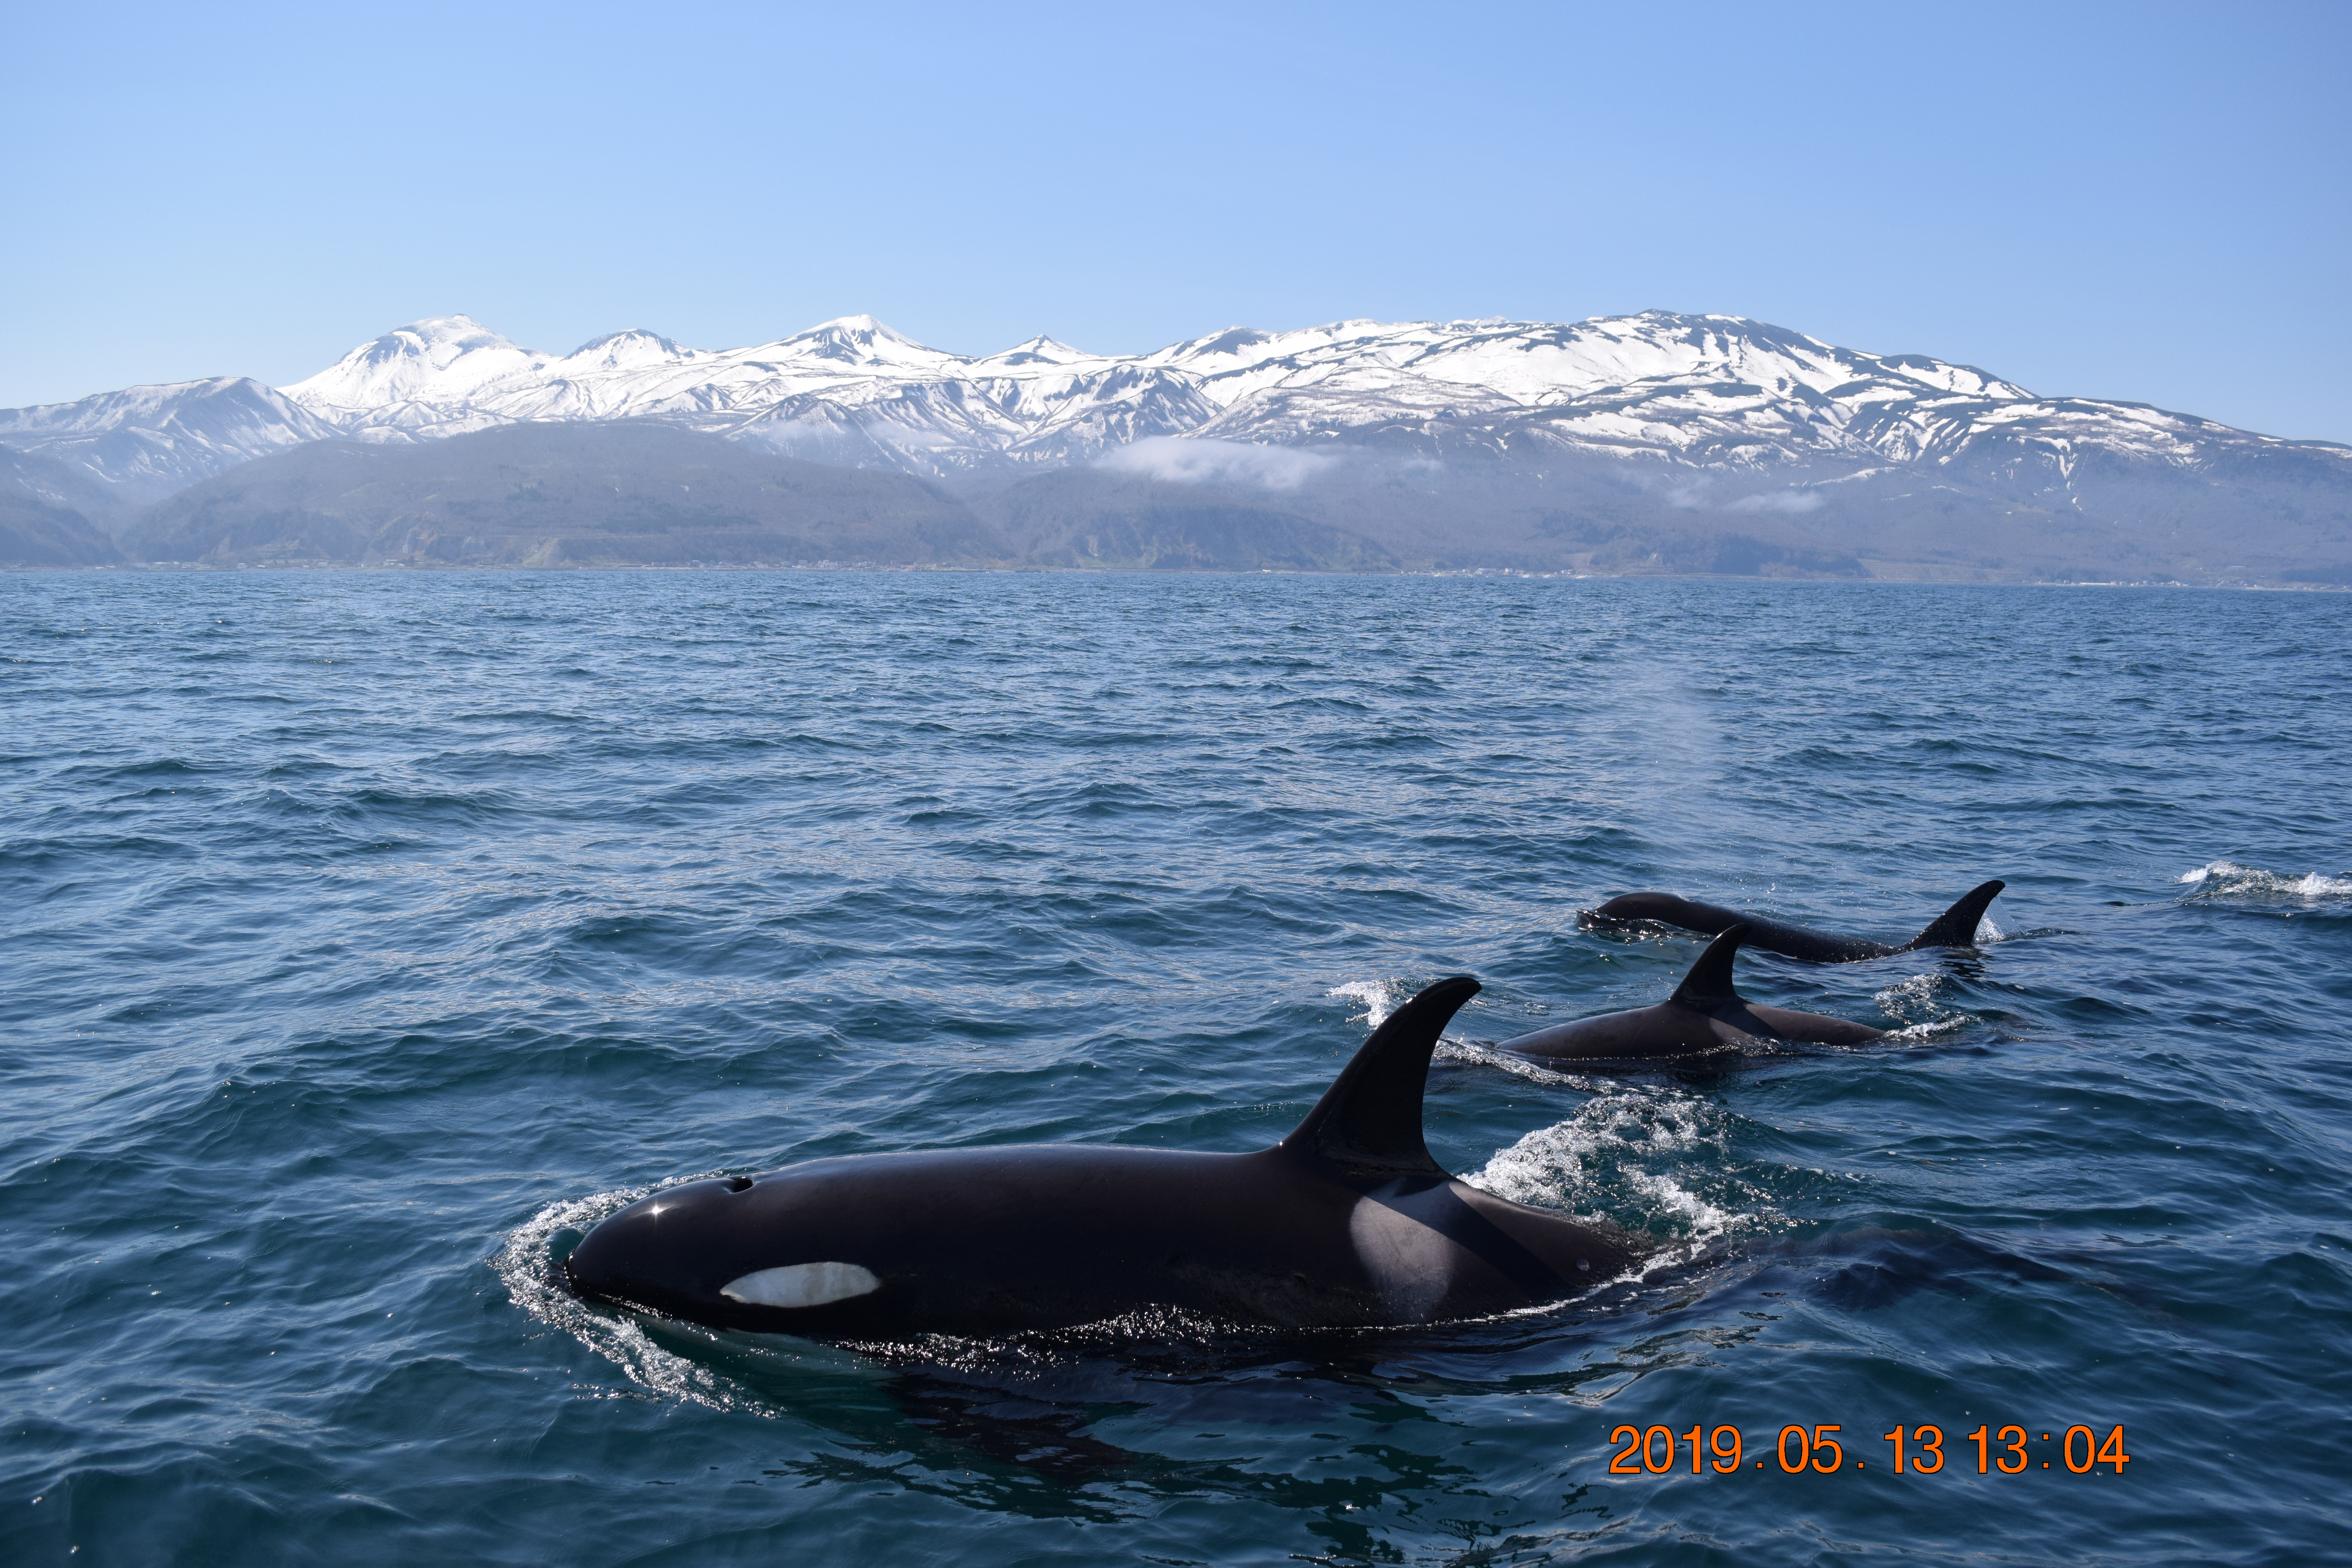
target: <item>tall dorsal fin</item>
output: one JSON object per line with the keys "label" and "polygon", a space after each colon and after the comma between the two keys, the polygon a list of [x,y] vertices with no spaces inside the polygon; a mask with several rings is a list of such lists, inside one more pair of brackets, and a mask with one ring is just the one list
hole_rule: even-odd
{"label": "tall dorsal fin", "polygon": [[1686,973],[1670,1000],[1674,1002],[1704,1008],[1743,1000],[1733,986],[1733,964],[1737,951],[1752,928],[1744,922],[1731,925],[1718,934]]}
{"label": "tall dorsal fin", "polygon": [[1316,1155],[1353,1170],[1446,1175],[1428,1152],[1423,1132],[1423,1101],[1429,1062],[1444,1028],[1459,1008],[1482,988],[1475,979],[1458,975],[1432,984],[1406,1002],[1375,1030],[1299,1125],[1277,1147]]}
{"label": "tall dorsal fin", "polygon": [[1997,879],[1983,883],[1962,897],[1905,947],[1905,951],[1935,946],[1973,946],[1976,930],[1991,900],[2006,888],[2003,881]]}

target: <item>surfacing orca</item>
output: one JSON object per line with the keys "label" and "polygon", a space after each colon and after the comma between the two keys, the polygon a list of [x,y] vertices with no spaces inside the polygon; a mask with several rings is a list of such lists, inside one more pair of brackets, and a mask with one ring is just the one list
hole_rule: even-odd
{"label": "surfacing orca", "polygon": [[1885,1037],[1883,1031],[1839,1018],[1751,1004],[1737,993],[1732,975],[1734,958],[1751,928],[1737,922],[1720,933],[1689,970],[1672,996],[1661,1005],[1574,1020],[1504,1041],[1493,1047],[1558,1068],[1644,1063],[1702,1068],[1731,1065],[1749,1042],[1780,1041],[1843,1045],[1861,1044]]}
{"label": "surfacing orca", "polygon": [[1433,1161],[1423,1138],[1423,1098],[1432,1053],[1446,1023],[1480,986],[1460,976],[1424,988],[1373,1032],[1300,1125],[1273,1148],[1242,1154],[1077,1144],[985,1147],[815,1160],[763,1174],[694,1182],[654,1194],[596,1224],[563,1263],[570,1286],[583,1297],[719,1329],[887,1342],[929,1333],[980,1337],[1097,1322],[1149,1307],[1173,1307],[1233,1322],[1285,1327],[1383,1326],[1472,1318],[1567,1299],[1618,1274],[1644,1249],[1631,1234],[1508,1202],[1465,1184]]}
{"label": "surfacing orca", "polygon": [[1613,898],[1588,915],[1588,923],[1648,921],[1709,934],[1721,933],[1736,923],[1749,927],[1748,946],[1810,962],[1842,963],[1931,947],[1972,946],[1978,925],[1990,904],[2006,885],[1997,879],[1973,889],[1909,942],[1893,946],[1867,939],[1822,932],[1662,892],[1637,892]]}

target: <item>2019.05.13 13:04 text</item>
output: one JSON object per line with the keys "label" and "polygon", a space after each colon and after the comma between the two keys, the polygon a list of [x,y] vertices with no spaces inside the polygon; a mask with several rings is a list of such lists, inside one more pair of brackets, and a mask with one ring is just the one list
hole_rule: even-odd
{"label": "2019.05.13 13:04 text", "polygon": [[[2099,1473],[2105,1465],[2119,1477],[2129,1461],[2123,1426],[2109,1426],[2103,1436],[2091,1426],[2079,1424],[2034,1433],[2019,1425],[1992,1427],[1989,1422],[1961,1436],[1954,1445],[1954,1472],[1966,1473],[1972,1460],[1974,1474],[2015,1474],[2056,1468],[2077,1476]],[[1751,1468],[1742,1430],[1730,1425],[1677,1430],[1668,1426],[1620,1425],[1611,1432],[1610,1474],[1668,1476],[1686,1465],[1690,1474],[1736,1474]],[[1786,1475],[1868,1470],[1870,1461],[1855,1456],[1850,1465],[1842,1424],[1781,1426],[1770,1458],[1753,1458],[1752,1468],[1763,1470],[1775,1464]],[[1936,1425],[1895,1427],[1879,1437],[1889,1448],[1879,1468],[1895,1474],[1935,1475],[1947,1470],[1946,1431]]]}

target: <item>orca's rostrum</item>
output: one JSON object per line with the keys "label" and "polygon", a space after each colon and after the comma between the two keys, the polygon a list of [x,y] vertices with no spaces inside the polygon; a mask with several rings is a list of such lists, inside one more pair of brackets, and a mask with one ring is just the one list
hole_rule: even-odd
{"label": "orca's rostrum", "polygon": [[1240,1154],[1095,1145],[1004,1146],[823,1159],[761,1174],[690,1183],[654,1194],[597,1224],[564,1262],[567,1279],[581,1296],[709,1327],[837,1339],[891,1340],[929,1333],[978,1336],[1076,1326],[1154,1307],[1176,1308],[1237,1323],[1292,1327],[1391,1326],[1478,1317],[1566,1299],[1619,1273],[1644,1250],[1632,1234],[1509,1202],[1460,1182],[1434,1161],[1423,1142],[1422,1105],[1429,1061],[1444,1025],[1480,986],[1459,976],[1426,987],[1376,1029],[1299,1126],[1273,1148]]}

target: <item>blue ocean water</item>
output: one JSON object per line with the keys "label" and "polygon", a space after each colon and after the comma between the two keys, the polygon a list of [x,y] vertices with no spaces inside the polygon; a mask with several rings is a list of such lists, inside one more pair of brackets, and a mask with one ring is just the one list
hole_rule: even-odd
{"label": "blue ocean water", "polygon": [[[1328,1563],[2342,1561],[2352,1366],[2352,849],[2347,847],[2352,596],[1673,582],[712,573],[405,575],[385,573],[0,577],[0,1559],[11,1563]],[[1496,1322],[1398,1332],[1282,1336],[1161,1322],[883,1355],[724,1341],[590,1310],[550,1286],[551,1263],[584,1225],[659,1183],[844,1152],[1046,1140],[1251,1149],[1287,1131],[1387,1006],[1451,972],[1486,983],[1433,1073],[1426,1120],[1440,1160],[1517,1200],[1612,1218],[1657,1240],[1655,1267],[1574,1304]],[[1979,947],[1823,968],[1744,955],[1750,997],[1881,1023],[1885,1044],[1796,1052],[1716,1079],[1567,1078],[1498,1065],[1476,1041],[1663,996],[1699,942],[1582,930],[1579,910],[1653,886],[1896,941],[1990,876],[2009,880]],[[1618,1426],[1740,1431],[1740,1468],[1612,1475]],[[1838,1426],[1839,1468],[1784,1474],[1774,1444],[1786,1426]],[[1943,1430],[1941,1472],[1894,1474],[1890,1428]],[[2024,1471],[1977,1473],[1975,1427],[2027,1429]],[[2129,1458],[2071,1472],[2060,1438],[2078,1425]]]}

